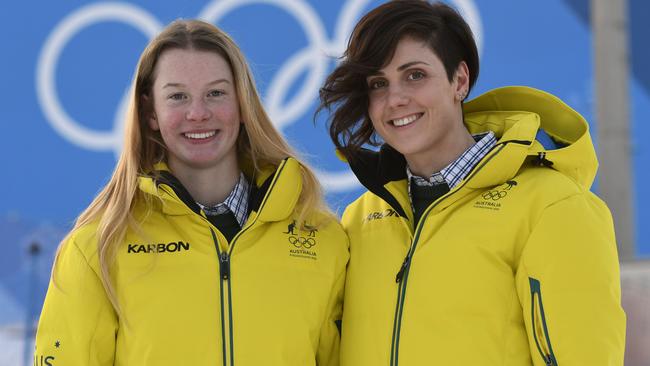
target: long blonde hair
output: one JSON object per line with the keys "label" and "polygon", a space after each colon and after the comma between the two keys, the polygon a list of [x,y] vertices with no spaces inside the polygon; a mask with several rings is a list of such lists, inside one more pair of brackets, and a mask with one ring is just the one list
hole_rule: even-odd
{"label": "long blonde hair", "polygon": [[[79,215],[71,232],[62,240],[63,245],[77,229],[92,222],[98,222],[96,234],[101,280],[108,297],[116,311],[120,313],[115,289],[110,278],[110,268],[116,256],[117,250],[125,236],[128,228],[137,229],[138,225],[132,214],[134,203],[142,196],[138,189],[138,177],[151,175],[157,162],[166,161],[166,149],[159,132],[151,130],[146,122],[147,111],[142,96],[151,96],[151,88],[154,81],[156,64],[162,53],[170,49],[184,49],[216,52],[228,62],[232,70],[243,126],[238,136],[237,147],[239,161],[249,163],[253,171],[276,167],[287,157],[298,157],[273,125],[263,107],[250,70],[240,49],[228,35],[211,24],[196,20],[176,20],[166,27],[156,38],[151,41],[141,55],[132,87],[129,108],[126,118],[124,146],[111,179],[85,210]],[[330,214],[323,199],[321,187],[315,175],[306,164],[301,163],[302,189],[295,214],[300,218],[306,218],[316,211]]]}

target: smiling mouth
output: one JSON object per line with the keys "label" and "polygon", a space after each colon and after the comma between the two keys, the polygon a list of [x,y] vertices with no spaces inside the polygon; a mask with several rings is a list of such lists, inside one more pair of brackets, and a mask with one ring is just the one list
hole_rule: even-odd
{"label": "smiling mouth", "polygon": [[185,133],[182,135],[186,137],[186,138],[195,140],[206,139],[216,135],[217,131],[218,130],[213,130],[211,131],[196,133]]}
{"label": "smiling mouth", "polygon": [[400,118],[394,119],[389,121],[393,126],[398,127],[402,127],[408,125],[412,123],[418,119],[424,114],[422,113],[418,113]]}

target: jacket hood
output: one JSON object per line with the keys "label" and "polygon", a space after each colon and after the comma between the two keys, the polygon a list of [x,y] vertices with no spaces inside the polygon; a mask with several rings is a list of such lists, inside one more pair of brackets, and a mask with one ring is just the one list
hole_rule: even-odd
{"label": "jacket hood", "polygon": [[[465,122],[471,134],[491,130],[495,132],[500,143],[511,141],[533,141],[528,147],[526,155],[541,158],[554,169],[570,177],[586,189],[590,188],[594,180],[598,166],[597,159],[589,131],[589,125],[582,116],[556,97],[543,91],[528,87],[512,86],[492,90],[464,104]],[[555,147],[543,146],[541,142],[536,140],[540,130],[546,133],[554,143]]]}

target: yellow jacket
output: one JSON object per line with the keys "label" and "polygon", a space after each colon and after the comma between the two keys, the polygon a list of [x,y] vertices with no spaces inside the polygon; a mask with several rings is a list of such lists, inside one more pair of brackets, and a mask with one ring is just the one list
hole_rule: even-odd
{"label": "yellow jacket", "polygon": [[[385,145],[379,153],[368,152],[351,166],[360,180],[369,190],[347,208],[341,221],[349,234],[351,255],[346,282],[340,363],[345,366],[484,365],[561,365],[623,365],[625,316],[620,304],[620,285],[616,246],[611,215],[605,204],[589,191],[598,167],[586,120],[551,94],[524,87],[509,87],[491,91],[466,104],[464,108],[466,125],[472,134],[493,130],[499,139],[497,144],[460,184],[428,207],[416,228],[412,225],[413,213],[409,202],[403,156]],[[564,148],[546,150],[535,138],[540,127]]]}
{"label": "yellow jacket", "polygon": [[334,220],[310,232],[300,231],[294,226],[292,214],[301,189],[300,166],[295,159],[287,159],[274,171],[257,177],[251,217],[229,244],[223,235],[199,213],[194,212],[169,185],[141,177],[139,188],[149,204],[138,203],[133,211],[141,220],[139,232],[128,231],[111,273],[123,318],[118,317],[108,299],[100,281],[94,226],[82,227],[62,247],[45,300],[36,338],[35,364],[60,366],[126,365],[130,366],[199,365],[338,365],[339,332],[335,323],[340,320],[345,269],[348,258],[348,243],[344,231]]}

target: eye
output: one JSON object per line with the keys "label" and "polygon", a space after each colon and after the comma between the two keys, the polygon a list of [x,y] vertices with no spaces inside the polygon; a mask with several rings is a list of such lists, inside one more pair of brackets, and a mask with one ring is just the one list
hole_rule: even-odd
{"label": "eye", "polygon": [[183,93],[172,93],[168,98],[172,100],[177,101],[185,100],[188,97]]}
{"label": "eye", "polygon": [[383,79],[374,79],[370,81],[368,86],[369,86],[370,89],[373,90],[379,89],[384,87],[387,86],[387,81]]}
{"label": "eye", "polygon": [[424,72],[417,70],[408,74],[408,80],[419,80],[425,77],[425,76]]}
{"label": "eye", "polygon": [[225,94],[223,91],[219,90],[213,90],[208,93],[209,98],[210,97],[217,97],[221,96]]}

